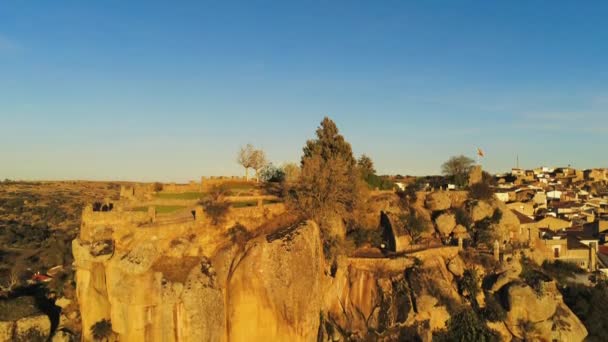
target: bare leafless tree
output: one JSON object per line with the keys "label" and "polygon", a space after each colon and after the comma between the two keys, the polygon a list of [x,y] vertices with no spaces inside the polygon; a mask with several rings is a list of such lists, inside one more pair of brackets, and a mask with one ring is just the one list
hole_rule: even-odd
{"label": "bare leafless tree", "polygon": [[258,150],[254,150],[251,160],[251,167],[255,170],[256,174],[256,179],[259,183],[259,172],[262,168],[268,164],[265,153],[263,150],[259,149]]}
{"label": "bare leafless tree", "polygon": [[246,180],[248,180],[248,174],[249,168],[253,167],[253,157],[255,150],[254,146],[252,144],[248,144],[242,147],[241,147],[237,155],[237,162],[242,166],[245,168],[245,172]]}

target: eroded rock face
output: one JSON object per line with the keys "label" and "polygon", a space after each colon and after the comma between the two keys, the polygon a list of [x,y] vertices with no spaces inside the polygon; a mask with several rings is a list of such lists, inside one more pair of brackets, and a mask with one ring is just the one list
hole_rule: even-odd
{"label": "eroded rock face", "polygon": [[469,173],[468,184],[471,185],[482,182],[483,177],[481,165],[476,165],[471,168],[471,169]]}
{"label": "eroded rock face", "polygon": [[451,206],[451,200],[449,194],[446,192],[440,191],[436,191],[438,192],[433,192],[428,194],[426,198],[425,205],[429,210],[434,211],[440,211],[449,209]]}
{"label": "eroded rock face", "polygon": [[486,218],[491,218],[494,213],[494,207],[486,202],[487,201],[478,201],[473,207],[471,213],[471,217],[474,222],[477,222],[482,220]]}
{"label": "eroded rock face", "polygon": [[226,290],[227,326],[228,341],[315,341],[317,334],[324,293],[323,284],[323,258],[318,227],[312,222],[305,225],[272,240],[261,237],[251,242],[237,261],[228,278]]}
{"label": "eroded rock face", "polygon": [[455,214],[445,213],[438,216],[435,220],[436,226],[438,231],[443,235],[441,236],[447,236],[452,233],[453,229],[456,227],[456,223]]}
{"label": "eroded rock face", "polygon": [[509,308],[505,322],[510,331],[518,338],[544,337],[550,339],[556,339],[566,341],[583,341],[587,334],[587,330],[581,322],[563,302],[561,297],[553,282],[545,283],[545,289],[540,296],[529,286],[522,284],[514,284],[509,287],[507,292],[508,296]]}
{"label": "eroded rock face", "polygon": [[321,240],[318,226],[311,222],[283,232],[279,232],[269,237],[262,236],[243,245],[231,244],[226,248],[219,248],[210,256],[201,253],[194,240],[174,239],[166,242],[160,239],[145,239],[117,249],[111,254],[95,255],[91,254],[99,244],[74,241],[73,247],[77,272],[77,288],[83,326],[84,341],[92,341],[90,326],[105,319],[111,321],[113,331],[120,340],[135,341],[161,340],[167,341],[230,341],[273,340],[315,340],[323,301],[325,272]]}
{"label": "eroded rock face", "polygon": [[[48,316],[41,314],[39,315],[29,316],[20,319],[13,323],[12,327],[5,326],[11,330],[12,330],[12,336],[4,341],[27,342],[41,342],[45,341],[49,338],[51,329],[51,323]],[[8,336],[7,332],[0,333],[0,335]]]}
{"label": "eroded rock face", "polygon": [[[460,302],[454,277],[446,267],[449,258],[426,253],[415,256],[423,261],[421,265],[414,265],[414,259],[410,259],[408,264],[396,265],[397,261],[351,260],[349,265],[337,274],[328,291],[324,329],[327,324],[334,328],[325,329],[325,333],[332,332],[334,337],[328,336],[322,341],[330,341],[334,338],[357,340],[377,339],[378,335],[388,341],[400,339],[399,334],[393,334],[402,327],[409,327],[424,335],[443,328],[450,316],[448,310],[444,303],[448,301]],[[449,256],[454,264],[462,263],[459,257],[454,253]],[[337,331],[347,332],[349,336],[335,336]]]}

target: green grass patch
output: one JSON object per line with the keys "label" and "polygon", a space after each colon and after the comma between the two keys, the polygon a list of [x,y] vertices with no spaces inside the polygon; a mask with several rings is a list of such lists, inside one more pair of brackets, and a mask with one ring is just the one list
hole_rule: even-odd
{"label": "green grass patch", "polygon": [[166,193],[160,192],[155,195],[156,198],[163,199],[169,199],[190,200],[195,200],[203,198],[206,194],[199,192],[195,192],[173,193]]}
{"label": "green grass patch", "polygon": [[266,199],[264,200],[263,201],[263,205],[272,204],[280,203],[283,201],[278,200]]}
{"label": "green grass patch", "polygon": [[[156,206],[156,210],[157,214],[162,214],[171,213],[181,209],[185,209],[185,206],[173,206],[167,205],[169,206]],[[148,207],[137,207],[132,209],[134,210],[132,211],[142,212],[146,212],[148,211]]]}

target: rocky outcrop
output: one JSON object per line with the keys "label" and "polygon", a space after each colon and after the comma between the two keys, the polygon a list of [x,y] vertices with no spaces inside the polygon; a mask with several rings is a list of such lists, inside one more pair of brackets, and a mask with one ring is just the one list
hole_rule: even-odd
{"label": "rocky outcrop", "polygon": [[498,273],[497,278],[491,288],[491,292],[496,292],[500,290],[504,286],[518,279],[520,274],[522,270],[522,267],[519,261],[515,260],[509,261],[504,261],[502,265],[502,269]]}
{"label": "rocky outcrop", "polygon": [[41,342],[45,341],[49,338],[51,331],[51,323],[48,316],[40,314],[21,318],[15,321],[0,321],[0,342],[7,342],[18,341],[29,342]]}
{"label": "rocky outcrop", "polygon": [[316,339],[319,322],[319,315],[322,309],[324,290],[323,258],[318,227],[312,222],[297,229],[287,232],[283,235],[269,238],[259,238],[250,243],[242,257],[238,259],[227,281],[226,292],[227,340],[234,341],[312,341]]}
{"label": "rocky outcrop", "polygon": [[447,268],[453,275],[457,277],[461,277],[464,273],[465,267],[465,265],[461,258],[457,257],[455,257],[448,261]]}
{"label": "rocky outcrop", "polygon": [[9,299],[2,299],[0,302],[0,342],[17,341],[24,341],[40,342],[48,340],[51,333],[51,323],[50,318],[39,309],[35,298],[30,296],[25,296]]}
{"label": "rocky outcrop", "polygon": [[[440,252],[416,254],[414,259],[410,259],[409,265],[398,264],[396,260],[385,259],[369,260],[350,260],[347,267],[337,273],[329,288],[326,300],[326,313],[324,317],[325,324],[321,327],[327,337],[323,341],[341,340],[376,340],[379,336],[388,341],[404,339],[393,334],[404,327],[413,328],[419,334],[425,335],[444,328],[450,316],[447,302],[460,303],[454,276],[448,271],[446,264],[461,265],[462,261],[453,249]],[[421,265],[414,265],[416,259],[422,261]]]}
{"label": "rocky outcrop", "polygon": [[483,175],[481,165],[476,165],[471,168],[471,169],[468,176],[468,182],[469,186],[475,184],[482,182],[483,178]]}
{"label": "rocky outcrop", "polygon": [[438,192],[433,192],[428,194],[425,201],[425,205],[429,210],[434,211],[440,211],[449,209],[451,206],[451,200],[449,194],[446,192],[440,191],[436,191]]}
{"label": "rocky outcrop", "polygon": [[471,219],[475,222],[481,221],[482,220],[486,218],[491,218],[494,213],[495,208],[487,202],[485,201],[477,201],[473,207],[471,211]]}
{"label": "rocky outcrop", "polygon": [[116,246],[111,255],[95,253],[97,244],[75,240],[73,246],[77,275],[77,287],[85,342],[92,340],[90,327],[103,320],[110,320],[113,332],[122,340],[209,341],[291,340],[315,340],[323,301],[325,272],[320,232],[316,224],[308,223],[256,238],[243,245],[232,243],[207,255],[196,245],[196,240],[184,238],[164,239],[145,238],[140,242],[133,238],[123,245],[107,242],[103,244]]}
{"label": "rocky outcrop", "polygon": [[532,339],[535,337],[543,337],[550,340],[555,339],[565,341],[583,341],[587,334],[587,330],[581,322],[563,302],[561,297],[553,282],[542,283],[544,289],[541,295],[537,294],[534,289],[524,284],[514,284],[509,287],[506,292],[510,310],[507,313],[507,317],[505,323],[514,336],[521,339]]}
{"label": "rocky outcrop", "polygon": [[456,226],[456,222],[455,215],[453,214],[447,213],[443,213],[435,219],[435,223],[438,231],[440,232],[442,236],[449,236],[452,232]]}

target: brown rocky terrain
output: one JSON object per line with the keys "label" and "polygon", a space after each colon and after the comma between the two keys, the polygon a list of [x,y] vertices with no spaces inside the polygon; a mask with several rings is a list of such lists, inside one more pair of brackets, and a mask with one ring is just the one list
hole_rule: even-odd
{"label": "brown rocky terrain", "polygon": [[[0,315],[0,324],[5,328],[0,328],[5,334],[0,340],[34,340],[38,336],[45,339],[60,326],[69,330],[70,335],[78,335],[80,330],[80,322],[78,318],[78,307],[76,299],[71,242],[78,233],[80,225],[82,211],[85,205],[106,198],[118,198],[120,184],[105,182],[71,182],[0,182],[0,301],[1,311],[11,315]],[[48,282],[41,283],[32,279],[36,272],[52,276]],[[36,327],[30,329],[23,326]],[[60,332],[55,335],[64,335]]]}
{"label": "brown rocky terrain", "polygon": [[[254,215],[256,209],[244,208],[233,212],[220,227],[203,220],[173,222],[171,215],[158,217],[156,225],[136,223],[149,215],[144,212],[92,212],[82,209],[83,203],[117,196],[118,187],[101,183],[42,185],[47,196],[69,197],[57,210],[65,211],[67,219],[48,231],[48,237],[66,236],[75,240],[61,250],[62,261],[35,262],[24,257],[25,249],[20,251],[24,282],[34,269],[45,273],[60,264],[67,280],[60,283],[57,275],[47,284],[27,288],[32,290],[2,301],[3,307],[30,308],[10,316],[0,316],[0,336],[7,341],[33,335],[68,341],[81,333],[85,341],[94,340],[94,327],[105,326],[106,340],[143,341],[253,341],[260,340],[327,341],[352,340],[379,341],[448,339],[463,312],[478,312],[483,333],[498,340],[527,339],[581,341],[587,334],[586,328],[565,303],[552,278],[531,281],[527,253],[516,252],[500,261],[494,260],[490,250],[459,249],[453,241],[443,245],[442,240],[450,239],[457,226],[463,227],[462,209],[481,228],[467,232],[474,238],[484,240],[484,228],[493,232],[492,239],[500,240],[518,226],[515,220],[499,201],[470,200],[464,192],[420,193],[412,206],[426,227],[421,242],[414,244],[405,229],[400,241],[405,252],[384,255],[378,251],[368,254],[374,257],[354,257],[358,253],[349,248],[335,258],[328,257],[322,231],[314,221],[307,221],[296,224],[278,223],[267,208],[261,216]],[[395,226],[402,212],[397,195],[383,193],[374,198],[366,215],[370,225],[380,221],[381,212],[386,212]],[[43,220],[36,208],[21,216],[25,209],[11,209],[6,220],[21,219],[30,229]],[[28,246],[27,254],[44,256],[50,246],[45,240]],[[51,205],[48,199],[39,199],[34,206],[29,201],[15,208],[33,208]],[[18,198],[19,190],[13,186],[3,190],[3,198]],[[71,257],[65,253],[73,254],[76,276],[72,283]],[[363,243],[359,247],[370,252],[371,245]],[[80,188],[80,196],[65,194]],[[230,229],[244,223],[243,229]]]}

